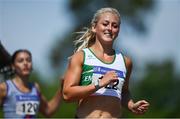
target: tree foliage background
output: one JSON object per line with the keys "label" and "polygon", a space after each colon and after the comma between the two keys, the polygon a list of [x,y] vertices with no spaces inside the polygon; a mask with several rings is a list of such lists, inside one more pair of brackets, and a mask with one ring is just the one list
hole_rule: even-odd
{"label": "tree foliage background", "polygon": [[[124,24],[127,25],[138,34],[145,34],[148,30],[145,19],[148,15],[153,13],[157,6],[156,0],[69,0],[69,8],[71,12],[75,19],[74,24],[74,28],[69,30],[70,31],[61,38],[57,39],[57,42],[55,42],[49,55],[50,61],[53,68],[55,72],[60,72],[58,71],[64,72],[66,68],[67,62],[67,57],[73,54],[73,48],[74,50],[73,42],[74,38],[72,33],[76,31],[80,31],[84,27],[88,27],[92,18],[94,13],[100,8],[105,7],[113,7],[119,10],[123,20]],[[134,115],[125,108],[123,110],[123,117],[159,117],[163,118],[174,117],[180,117],[180,112],[179,114],[180,106],[180,93],[176,93],[180,90],[180,83],[179,74],[175,72],[174,62],[168,60],[158,64],[155,62],[150,62],[144,67],[146,67],[143,72],[143,76],[139,78],[134,70],[130,83],[130,90],[134,99],[134,100],[145,99],[150,102],[150,107],[148,111],[145,115],[141,116]],[[53,79],[57,79],[54,84],[47,84],[42,82],[41,77],[37,72],[34,72],[31,78],[32,81],[38,81],[41,87],[43,93],[49,100],[53,96],[60,85],[59,83],[58,76],[52,76]],[[65,117],[67,118],[74,117],[76,108],[76,103],[69,103],[63,102],[60,107],[57,113],[52,117]],[[0,108],[0,117],[2,117],[2,108]],[[40,113],[38,117],[43,117]],[[133,66],[136,67],[136,65]],[[61,67],[61,69],[58,68]]]}

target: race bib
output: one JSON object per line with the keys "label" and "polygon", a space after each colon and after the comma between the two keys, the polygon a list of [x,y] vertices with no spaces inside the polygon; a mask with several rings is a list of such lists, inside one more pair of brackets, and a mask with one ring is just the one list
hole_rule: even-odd
{"label": "race bib", "polygon": [[124,82],[125,74],[124,72],[117,70],[112,69],[99,66],[94,66],[92,80],[93,83],[95,79],[96,80],[101,80],[106,72],[108,71],[112,71],[112,70],[116,71],[116,72],[118,76],[118,79],[120,79],[110,84],[105,87],[107,89],[112,89],[121,91],[122,86]]}
{"label": "race bib", "polygon": [[38,111],[39,107],[39,100],[37,96],[29,96],[20,95],[16,96],[17,101],[16,106],[16,114],[21,115],[36,115]]}

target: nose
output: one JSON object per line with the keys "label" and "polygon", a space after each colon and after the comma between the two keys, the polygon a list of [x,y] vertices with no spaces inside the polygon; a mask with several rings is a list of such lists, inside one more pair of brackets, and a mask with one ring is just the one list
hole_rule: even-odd
{"label": "nose", "polygon": [[112,29],[112,25],[108,25],[107,29],[111,31]]}
{"label": "nose", "polygon": [[28,65],[28,61],[25,60],[24,63],[25,67],[26,66]]}

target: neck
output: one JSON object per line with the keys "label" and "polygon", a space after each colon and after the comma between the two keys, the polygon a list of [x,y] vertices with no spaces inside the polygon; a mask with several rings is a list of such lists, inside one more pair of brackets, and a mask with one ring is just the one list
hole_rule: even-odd
{"label": "neck", "polygon": [[110,44],[105,44],[104,42],[104,44],[100,42],[98,41],[100,40],[96,40],[94,44],[94,46],[93,44],[91,48],[95,51],[100,52],[104,54],[110,55],[114,55],[113,43],[112,45],[112,43]]}
{"label": "neck", "polygon": [[21,77],[23,76],[16,75],[14,79],[14,81],[18,83],[19,84],[26,86],[28,86],[28,82],[29,76]]}

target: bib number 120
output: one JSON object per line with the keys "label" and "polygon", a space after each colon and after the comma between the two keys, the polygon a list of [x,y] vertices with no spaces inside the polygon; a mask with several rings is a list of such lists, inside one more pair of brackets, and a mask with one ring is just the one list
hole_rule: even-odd
{"label": "bib number 120", "polygon": [[38,103],[37,102],[29,101],[31,102],[28,101],[26,102],[19,102],[18,101],[16,110],[17,114],[21,114],[19,115],[23,114],[21,115],[26,114],[27,116],[27,114],[31,115],[35,115],[38,110]]}

